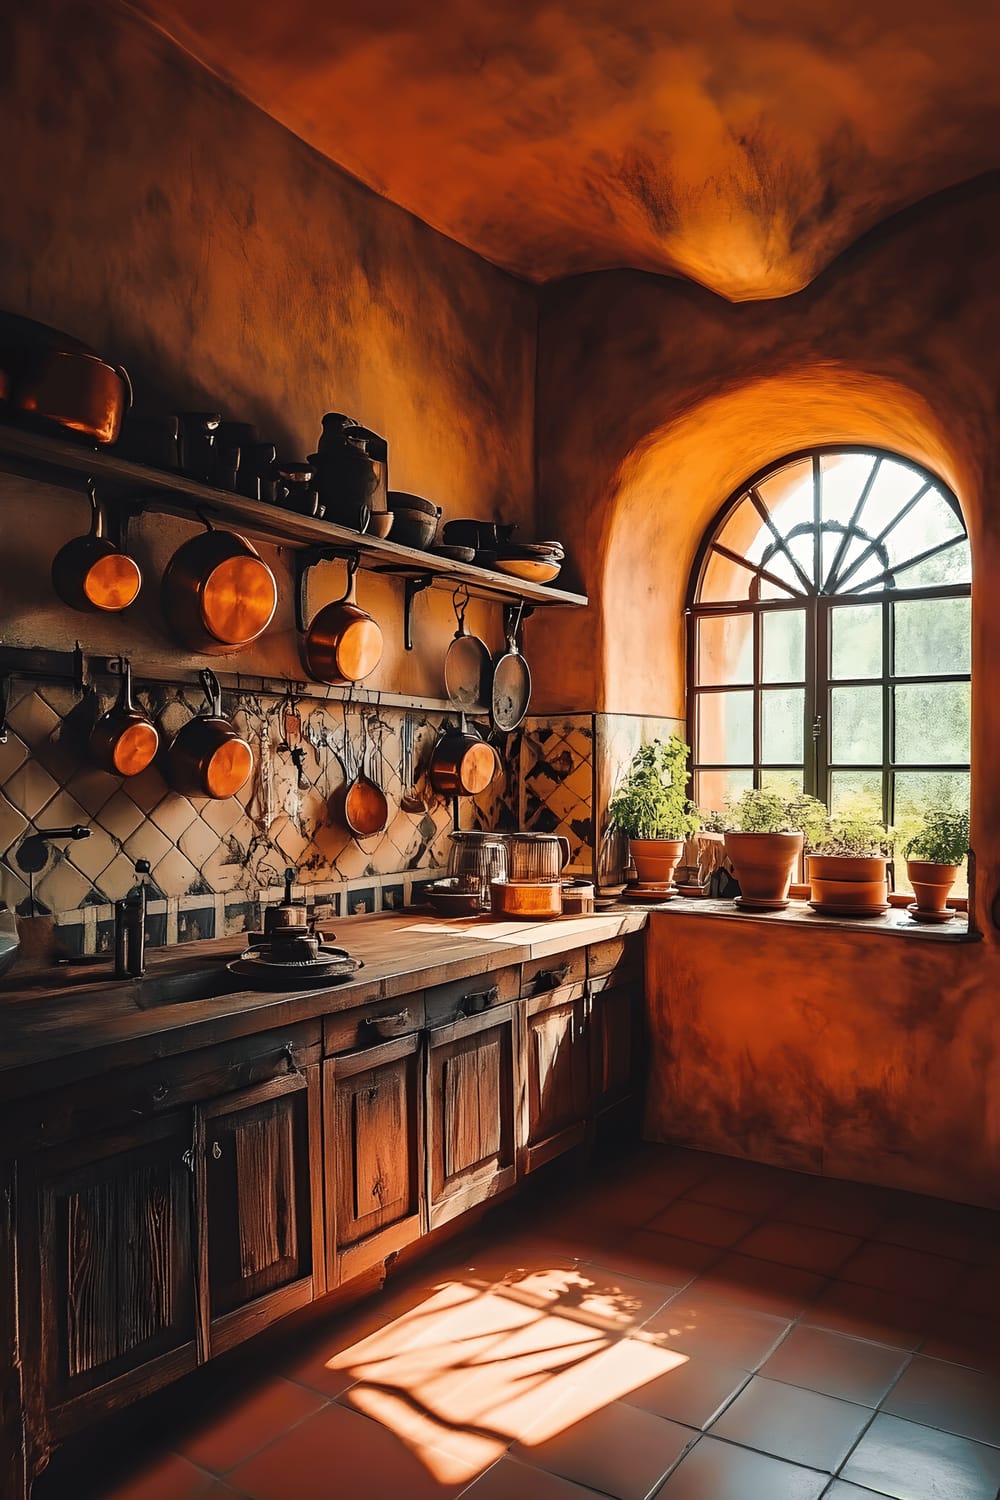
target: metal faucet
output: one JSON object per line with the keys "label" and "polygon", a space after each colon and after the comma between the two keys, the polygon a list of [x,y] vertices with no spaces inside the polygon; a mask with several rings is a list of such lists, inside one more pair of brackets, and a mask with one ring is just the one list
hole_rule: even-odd
{"label": "metal faucet", "polygon": [[150,873],[150,862],[141,858],[135,862],[134,870],[139,879],[139,884],[128,896],[115,902],[114,973],[115,978],[140,977],[145,971],[145,925],[147,902],[147,890],[144,877]]}

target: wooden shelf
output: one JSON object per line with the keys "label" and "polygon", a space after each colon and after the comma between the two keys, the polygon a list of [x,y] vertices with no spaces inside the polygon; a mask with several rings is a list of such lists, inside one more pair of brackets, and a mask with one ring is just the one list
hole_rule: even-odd
{"label": "wooden shelf", "polygon": [[203,514],[220,523],[229,523],[257,539],[296,549],[327,549],[358,554],[363,568],[404,577],[428,579],[432,585],[452,590],[464,584],[473,596],[504,601],[522,600],[531,607],[586,607],[587,595],[525,581],[465,563],[444,560],[426,552],[377,538],[322,520],[300,516],[273,505],[209,486],[176,474],[119,458],[112,452],[20,427],[0,425],[0,471],[72,488],[72,480],[93,478],[102,497],[134,503],[136,507],[196,519]]}

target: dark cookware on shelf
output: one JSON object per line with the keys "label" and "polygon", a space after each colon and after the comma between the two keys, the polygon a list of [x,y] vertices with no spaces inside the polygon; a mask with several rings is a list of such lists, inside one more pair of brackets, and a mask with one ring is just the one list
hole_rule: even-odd
{"label": "dark cookware on shelf", "polygon": [[493,664],[490,710],[491,723],[498,732],[509,733],[519,727],[526,715],[531,696],[531,674],[526,660],[518,649],[517,636],[523,612],[523,600],[516,617],[512,619],[506,642],[507,649]]}
{"label": "dark cookware on shelf", "polygon": [[192,411],[176,413],[179,426],[178,447],[179,466],[182,473],[190,478],[203,483],[212,483],[214,479],[216,440],[223,419],[220,412]]}
{"label": "dark cookware on shelf", "polygon": [[326,514],[316,487],[313,463],[281,462],[278,466],[278,488],[277,501],[284,508],[308,517],[321,518]]}
{"label": "dark cookware on shelf", "polygon": [[454,605],[458,629],[447,650],[444,665],[444,678],[447,695],[455,706],[464,710],[484,710],[488,704],[492,671],[492,659],[488,648],[482,640],[466,630],[465,619],[469,601],[469,590],[461,586],[454,595]]}
{"label": "dark cookware on shelf", "polygon": [[[378,666],[383,650],[383,634],[377,622],[358,605],[356,599],[356,577],[360,561],[356,555],[348,561],[348,585],[343,597],[322,607],[305,630],[302,642],[302,658],[307,672],[313,680],[339,686],[363,680]],[[302,570],[300,612],[302,620],[308,619],[305,595],[310,568]]]}
{"label": "dark cookware on shelf", "polygon": [[183,644],[198,653],[228,654],[256,640],[271,622],[277,603],[277,586],[273,573],[249,541],[236,533],[211,527],[206,521],[206,530],[183,543],[168,563],[162,582],[162,609],[170,631]]}
{"label": "dark cookware on shelf", "polygon": [[253,755],[250,746],[222,711],[221,690],[215,674],[209,669],[202,669],[200,677],[208,705],[180,728],[170,744],[167,759],[169,781],[174,790],[193,796],[204,796],[219,800],[234,796],[246,783],[253,771]]}
{"label": "dark cookware on shelf", "polygon": [[431,782],[437,792],[447,797],[477,795],[485,791],[495,778],[500,768],[500,761],[496,749],[468,727],[463,712],[459,728],[450,727],[443,730],[432,752],[429,769]]}
{"label": "dark cookware on shelf", "polygon": [[110,365],[85,344],[57,330],[15,314],[0,312],[0,386],[11,409],[32,419],[41,419],[97,444],[108,445],[117,441],[125,413],[132,407],[132,384],[124,367]]}
{"label": "dark cookware on shelf", "polygon": [[89,533],[73,538],[60,549],[53,561],[51,575],[54,588],[63,602],[80,611],[119,612],[133,603],[141,587],[142,575],[136,562],[116,546],[105,534],[105,517],[96,495],[94,484],[89,481],[88,492],[91,508],[91,525]]}
{"label": "dark cookware on shelf", "polygon": [[517,528],[515,523],[508,524],[471,518],[461,518],[445,522],[441,539],[447,544],[472,547],[477,551],[489,551],[495,553],[499,547],[508,542]]}
{"label": "dark cookware on shelf", "polygon": [[111,774],[129,777],[140,773],[152,763],[159,747],[159,732],[147,714],[133,702],[131,665],[126,657],[119,659],[122,678],[118,699],[113,706],[96,721],[89,739],[90,756],[97,766]]}
{"label": "dark cookware on shelf", "polygon": [[385,512],[387,508],[386,500],[388,484],[387,445],[385,439],[343,413],[327,413],[322,420],[322,433],[315,453],[309,457],[314,464],[321,502],[325,506],[327,519],[358,530],[364,530],[362,522],[365,513]]}
{"label": "dark cookware on shelf", "polygon": [[403,492],[391,491],[388,496],[388,507],[393,515],[393,540],[403,545],[423,550],[434,541],[442,512],[439,506],[418,496]]}

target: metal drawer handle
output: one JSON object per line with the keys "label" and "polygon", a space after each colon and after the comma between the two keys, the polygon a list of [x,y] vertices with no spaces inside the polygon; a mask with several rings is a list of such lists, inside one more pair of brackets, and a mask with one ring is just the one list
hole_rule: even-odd
{"label": "metal drawer handle", "polygon": [[292,1043],[288,1041],[282,1049],[281,1056],[288,1062],[290,1074],[301,1078],[305,1076],[295,1059],[294,1052],[294,1047]]}
{"label": "metal drawer handle", "polygon": [[540,992],[555,989],[567,979],[573,971],[572,964],[567,962],[554,969],[541,970],[537,973],[534,980],[534,987],[536,992]]}
{"label": "metal drawer handle", "polygon": [[493,985],[488,989],[463,996],[458,1008],[460,1014],[468,1016],[479,1013],[496,1003],[499,998],[499,989],[497,985]]}
{"label": "metal drawer handle", "polygon": [[166,1098],[169,1091],[167,1084],[160,1082],[152,1089],[152,1100],[156,1103],[160,1103]]}
{"label": "metal drawer handle", "polygon": [[405,1009],[397,1013],[389,1015],[378,1015],[364,1017],[364,1025],[374,1027],[381,1025],[404,1025],[410,1018],[410,1011]]}
{"label": "metal drawer handle", "polygon": [[221,1160],[222,1155],[222,1149],[220,1144],[217,1140],[212,1143],[212,1156],[215,1161]]}

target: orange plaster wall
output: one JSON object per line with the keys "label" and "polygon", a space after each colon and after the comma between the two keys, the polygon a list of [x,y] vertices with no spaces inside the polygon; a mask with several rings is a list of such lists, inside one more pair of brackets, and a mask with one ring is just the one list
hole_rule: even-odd
{"label": "orange plaster wall", "polygon": [[[0,246],[0,305],[71,332],[130,369],[143,410],[218,409],[232,419],[254,421],[285,457],[301,458],[314,449],[324,411],[344,410],[388,437],[391,487],[425,494],[442,505],[446,516],[504,516],[530,532],[533,512],[533,391],[536,327],[535,292],[355,182],[217,79],[125,7],[82,0],[16,0],[4,13],[5,84],[0,100],[5,153],[5,214]],[[132,652],[146,663],[177,658],[158,615],[156,576],[191,526],[147,515],[133,527],[134,546],[150,582],[124,623],[72,616],[52,600],[48,571],[52,553],[87,520],[84,501],[0,481],[0,544],[5,559],[0,631],[9,643],[63,647],[77,637],[93,652],[120,650],[123,623]],[[449,595],[431,590],[415,603],[416,651],[402,652],[402,585],[364,575],[358,593],[384,626],[387,654],[368,688],[442,697],[441,662],[455,627]],[[227,670],[298,675],[290,560],[270,549],[282,594],[274,627],[258,648],[226,663]],[[502,638],[498,608],[470,610],[469,623],[497,647]],[[343,591],[343,569],[331,566],[315,579],[314,608]]]}
{"label": "orange plaster wall", "polygon": [[552,620],[547,658],[535,666],[538,699],[552,709],[589,700],[608,713],[685,714],[684,600],[696,548],[719,506],[755,469],[813,443],[877,443],[924,462],[954,488],[965,510],[973,547],[972,839],[976,857],[975,916],[984,940],[965,948],[842,932],[793,932],[666,913],[653,919],[650,940],[651,1058],[648,1132],[717,1150],[988,1203],[1000,1202],[1000,935],[990,916],[1000,883],[1000,702],[992,679],[1000,652],[1000,535],[998,401],[1000,386],[1000,182],[992,177],[929,201],[860,241],[806,291],[782,301],[732,307],[691,286],[628,272],[578,278],[542,292],[538,405],[540,530],[566,536],[593,601],[587,616]]}

